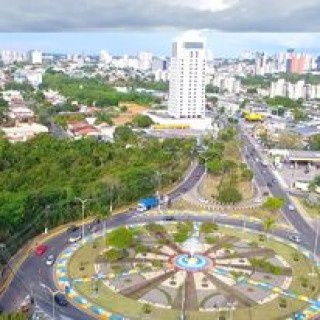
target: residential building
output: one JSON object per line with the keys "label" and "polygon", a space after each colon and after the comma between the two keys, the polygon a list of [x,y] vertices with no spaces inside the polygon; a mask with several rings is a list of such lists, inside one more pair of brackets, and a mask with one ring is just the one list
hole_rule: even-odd
{"label": "residential building", "polygon": [[32,50],[28,52],[28,59],[31,64],[37,64],[41,65],[43,61],[42,60],[42,52],[38,50]]}
{"label": "residential building", "polygon": [[138,55],[139,65],[138,69],[141,70],[145,71],[151,69],[152,63],[152,57],[153,57],[152,53],[148,52],[140,52]]}
{"label": "residential building", "polygon": [[206,70],[206,48],[205,39],[200,36],[198,32],[192,32],[190,31],[185,33],[174,41],[172,47],[172,56],[170,70],[170,76],[169,99],[168,108],[169,114],[175,118],[205,118],[205,92]]}
{"label": "residential building", "polygon": [[2,127],[2,131],[4,132],[7,139],[11,142],[21,142],[26,141],[41,133],[48,133],[49,131],[47,127],[40,124],[34,123],[20,123],[16,126],[12,127]]}
{"label": "residential building", "polygon": [[111,63],[112,59],[112,56],[105,50],[101,50],[100,53],[99,58],[99,62],[103,64],[107,64]]}

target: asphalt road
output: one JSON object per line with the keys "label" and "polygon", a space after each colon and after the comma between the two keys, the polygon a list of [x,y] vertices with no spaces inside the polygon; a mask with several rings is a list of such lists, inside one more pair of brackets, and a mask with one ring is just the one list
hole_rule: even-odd
{"label": "asphalt road", "polygon": [[[262,166],[261,162],[262,160],[262,156],[261,151],[258,146],[250,136],[245,132],[240,124],[242,135],[242,141],[244,141],[246,150],[246,154],[248,162],[254,172],[256,178],[259,185],[266,187],[268,183],[272,183],[268,188],[271,194],[276,197],[280,197],[285,199],[285,205],[282,211],[282,213],[286,221],[294,227],[300,235],[302,241],[306,244],[314,251],[319,255],[320,252],[319,247],[319,241],[317,241],[317,248],[315,248],[316,240],[315,242],[316,233],[312,227],[308,223],[303,216],[297,209],[293,210],[288,209],[290,204],[295,207],[288,196],[287,191],[283,188],[275,177],[270,166]],[[319,235],[317,240],[320,240]]]}
{"label": "asphalt road", "polygon": [[[64,233],[47,242],[48,250],[42,258],[34,255],[30,255],[18,271],[12,281],[9,287],[0,298],[0,304],[1,308],[8,311],[17,309],[21,304],[27,295],[33,296],[37,305],[48,314],[52,315],[52,299],[48,289],[41,287],[40,283],[45,285],[51,288],[53,292],[56,290],[53,279],[53,268],[45,266],[45,259],[50,253],[57,257],[68,243],[69,234]],[[187,177],[184,181],[179,184],[169,195],[172,201],[176,200],[185,192],[191,189],[198,180],[203,174],[205,170],[203,165],[197,165]],[[56,304],[56,319],[91,319],[86,314],[69,304],[69,307],[60,307]],[[124,213],[110,218],[107,223],[107,227],[113,227],[119,225],[128,223],[132,217],[138,214],[133,208]]]}
{"label": "asphalt road", "polygon": [[[52,299],[48,290],[39,285],[42,283],[49,287],[54,291],[56,290],[53,280],[52,267],[45,266],[45,258],[49,253],[57,256],[68,243],[69,234],[64,233],[47,242],[49,250],[43,257],[39,257],[32,255],[24,262],[8,288],[0,298],[0,305],[5,310],[13,310],[19,307],[24,298],[29,294],[34,297],[36,305],[46,313],[51,315],[52,311]],[[297,230],[301,235],[303,241],[303,245],[308,249],[312,249],[314,244],[315,234],[313,230],[297,211],[291,211],[286,207],[283,211],[284,216]],[[261,169],[261,165],[255,159],[261,157],[249,139],[243,138],[248,148],[253,150],[254,156],[247,159],[249,164],[255,172],[258,184],[264,186],[274,178],[270,169],[266,168]],[[107,223],[107,227],[114,227],[123,224],[133,224],[141,222],[156,221],[163,219],[163,216],[153,217],[147,217],[142,215],[138,215],[133,208],[123,214],[110,218]],[[198,165],[185,180],[169,195],[172,201],[176,200],[184,193],[191,189],[203,174],[205,170],[202,165]],[[56,314],[55,319],[59,320],[74,319],[78,320],[93,319],[85,313],[70,304],[66,307],[60,307],[55,304]],[[286,193],[275,180],[270,188],[270,192],[275,196],[284,197],[289,205],[289,200]],[[232,225],[243,226],[243,221],[231,219],[226,216],[220,216],[215,218],[216,222]],[[181,220],[191,219],[195,221],[202,221],[214,218],[206,216],[184,216],[175,218]],[[260,224],[246,222],[246,227],[260,232],[261,228]],[[287,239],[290,235],[287,231],[279,230],[273,232],[280,237]]]}

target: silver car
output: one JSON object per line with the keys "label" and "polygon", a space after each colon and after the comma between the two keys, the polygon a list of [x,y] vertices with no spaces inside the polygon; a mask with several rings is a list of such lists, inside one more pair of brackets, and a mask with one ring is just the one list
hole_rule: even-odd
{"label": "silver car", "polygon": [[301,243],[301,239],[299,235],[290,235],[289,238],[292,242],[299,243],[297,244]]}

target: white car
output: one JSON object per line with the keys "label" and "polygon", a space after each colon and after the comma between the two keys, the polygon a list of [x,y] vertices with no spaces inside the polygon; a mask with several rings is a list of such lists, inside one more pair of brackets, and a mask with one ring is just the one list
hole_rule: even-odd
{"label": "white car", "polygon": [[54,254],[53,256],[52,254],[48,256],[45,262],[46,265],[48,266],[52,266],[54,264],[55,260]]}
{"label": "white car", "polygon": [[301,239],[299,235],[290,235],[289,238],[292,242],[299,243],[297,244],[301,243]]}
{"label": "white car", "polygon": [[260,204],[262,201],[263,200],[259,198],[255,198],[254,201],[254,203]]}
{"label": "white car", "polygon": [[288,208],[290,211],[294,211],[295,209],[295,208],[291,203],[290,205],[289,203]]}
{"label": "white car", "polygon": [[75,243],[81,240],[82,239],[82,235],[80,234],[76,235],[71,235],[69,239],[69,243]]}

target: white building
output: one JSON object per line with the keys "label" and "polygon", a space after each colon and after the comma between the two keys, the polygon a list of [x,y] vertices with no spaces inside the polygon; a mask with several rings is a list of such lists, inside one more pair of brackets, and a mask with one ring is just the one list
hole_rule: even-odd
{"label": "white building", "polygon": [[153,56],[151,52],[140,52],[138,55],[139,64],[138,69],[144,71],[151,69],[152,64],[152,60]]}
{"label": "white building", "polygon": [[47,133],[49,132],[48,128],[40,124],[34,123],[31,124],[23,123],[17,126],[13,127],[3,127],[2,130],[5,134],[6,138],[11,142],[16,142],[20,141],[21,142],[26,141],[41,133]]}
{"label": "white building", "polygon": [[107,64],[111,63],[112,59],[112,56],[105,50],[101,50],[100,53],[99,58],[99,62],[103,64]]}
{"label": "white building", "polygon": [[286,96],[285,87],[285,79],[279,79],[278,81],[274,82],[271,83],[270,92],[270,97],[273,98],[277,96]]}
{"label": "white building", "polygon": [[184,34],[173,42],[172,51],[172,56],[170,70],[170,82],[168,112],[175,118],[205,118],[205,91],[206,69],[206,47],[204,38],[200,37],[198,32],[189,31]]}
{"label": "white building", "polygon": [[214,77],[212,84],[220,89],[220,92],[234,93],[236,94],[240,93],[241,89],[241,84],[240,80],[239,80],[234,77],[230,76],[231,75],[224,73],[225,74],[220,74],[216,73]]}
{"label": "white building", "polygon": [[42,52],[38,50],[31,50],[28,55],[29,61],[32,64],[42,64]]}

